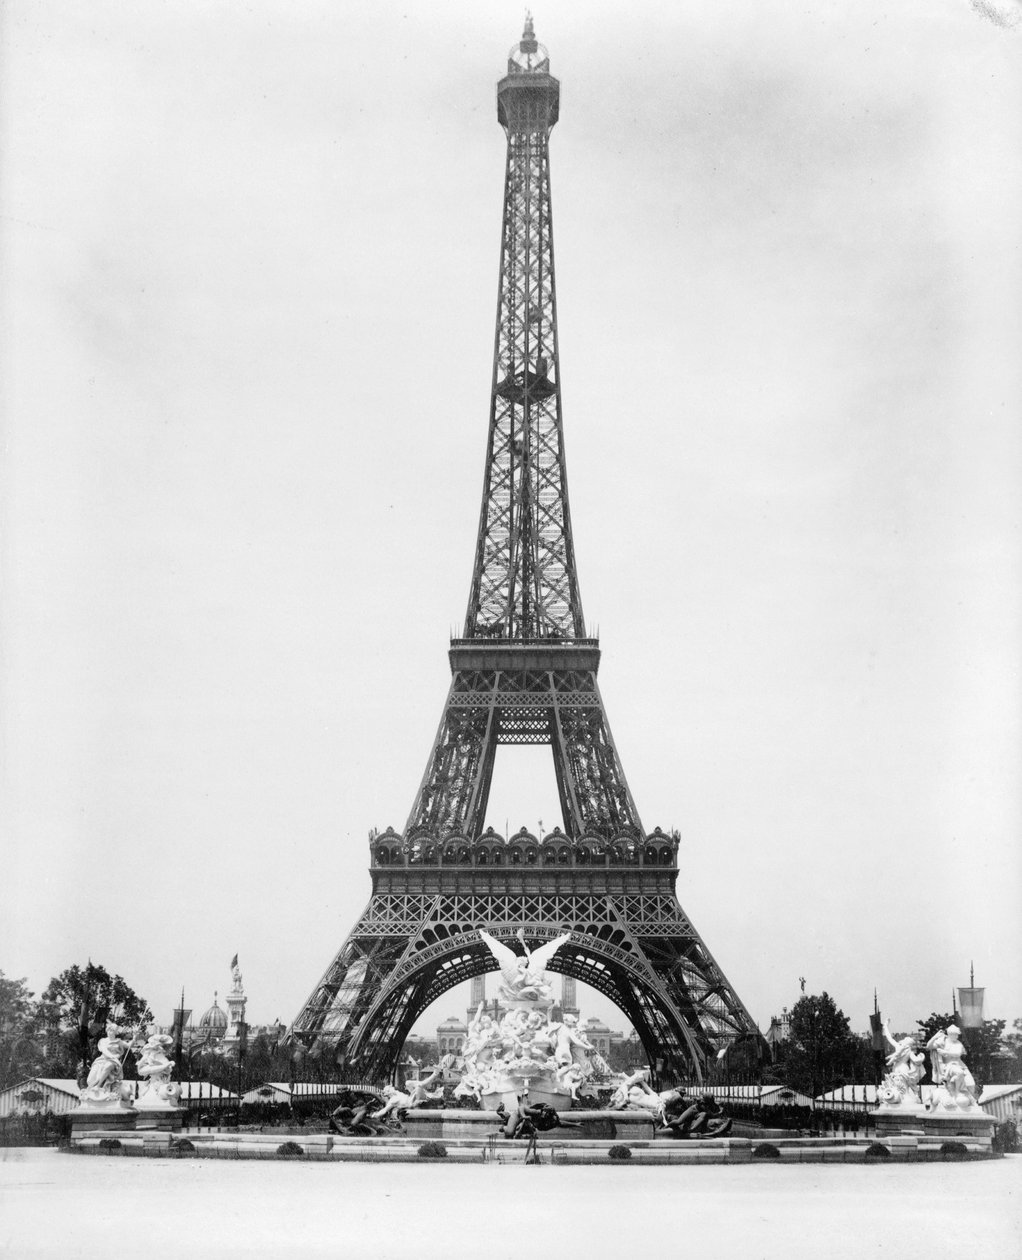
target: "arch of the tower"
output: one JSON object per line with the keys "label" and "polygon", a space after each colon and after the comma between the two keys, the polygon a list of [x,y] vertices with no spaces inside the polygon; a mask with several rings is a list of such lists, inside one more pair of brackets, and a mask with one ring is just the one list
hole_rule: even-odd
{"label": "arch of the tower", "polygon": [[[717,1046],[747,1032],[719,1002],[715,1008],[711,995],[700,991],[698,959],[685,960],[678,949],[668,950],[673,980],[652,964],[647,949],[636,950],[624,929],[592,924],[592,932],[576,932],[552,959],[548,969],[584,982],[605,996],[624,1013],[638,1034],[656,1079],[662,1086],[680,1078],[701,1078]],[[395,1071],[404,1042],[419,1016],[446,991],[476,976],[496,970],[496,963],[474,928],[438,923],[423,927],[414,946],[389,973],[380,988],[362,984],[363,1000],[352,1005],[345,1029],[332,1029],[328,1018],[316,1029],[306,1029],[304,1039],[336,1045],[336,1055],[348,1074],[378,1081],[389,1079]],[[528,931],[533,941],[556,935],[557,928],[537,927]]]}

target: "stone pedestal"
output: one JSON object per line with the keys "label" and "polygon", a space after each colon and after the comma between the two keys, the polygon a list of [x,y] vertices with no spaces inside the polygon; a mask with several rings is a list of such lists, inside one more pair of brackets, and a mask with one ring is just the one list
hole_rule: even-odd
{"label": "stone pedestal", "polygon": [[877,1140],[900,1135],[913,1135],[950,1141],[965,1139],[989,1144],[996,1121],[976,1105],[968,1108],[954,1110],[920,1104],[880,1106],[875,1114]]}
{"label": "stone pedestal", "polygon": [[[565,1121],[581,1124],[580,1128],[556,1128],[539,1134],[540,1140],[570,1141],[575,1140],[649,1141],[653,1139],[653,1121],[649,1113],[625,1110],[564,1110],[559,1113]],[[468,1138],[482,1139],[502,1132],[500,1122],[491,1110],[424,1109],[409,1109],[402,1122],[406,1135],[417,1140]]]}
{"label": "stone pedestal", "polygon": [[516,1086],[500,1092],[491,1092],[483,1094],[480,1101],[483,1109],[493,1114],[502,1103],[509,1111],[519,1106],[519,1098],[528,1084],[528,1102],[533,1105],[542,1104],[552,1107],[554,1110],[567,1112],[570,1108],[571,1098],[568,1091],[556,1088],[556,1081],[551,1073],[537,1073],[531,1078],[522,1080]]}
{"label": "stone pedestal", "polygon": [[166,1106],[162,1107],[139,1105],[137,1109],[137,1118],[135,1126],[137,1130],[177,1132],[181,1129],[185,1112],[176,1106]]}
{"label": "stone pedestal", "polygon": [[108,1107],[83,1105],[71,1112],[72,1136],[87,1130],[107,1131],[133,1131],[136,1126],[137,1114],[134,1108],[117,1105]]}

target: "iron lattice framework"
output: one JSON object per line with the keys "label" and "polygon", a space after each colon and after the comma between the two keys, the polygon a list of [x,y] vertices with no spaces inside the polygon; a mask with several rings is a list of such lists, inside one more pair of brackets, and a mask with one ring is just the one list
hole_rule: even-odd
{"label": "iron lattice framework", "polygon": [[[495,967],[476,929],[512,940],[520,928],[535,943],[570,929],[574,940],[556,955],[551,969],[590,984],[614,1001],[631,1019],[660,1081],[702,1074],[708,1059],[738,1038],[759,1036],[755,1025],[677,902],[677,835],[645,834],[626,781],[597,686],[599,643],[586,635],[578,587],[568,501],[562,424],[550,188],[549,137],[558,114],[559,86],[529,21],[498,88],[498,118],[508,135],[500,274],[486,464],[476,554],[463,636],[450,645],[452,681],[428,763],[404,830],[370,835],[372,894],[368,907],[297,1017],[291,1034],[332,1046],[347,1071],[380,1078],[392,1074],[405,1036],[424,1009],[450,987]],[[563,825],[544,838],[522,832],[506,839],[483,827],[498,744],[551,745]]]}

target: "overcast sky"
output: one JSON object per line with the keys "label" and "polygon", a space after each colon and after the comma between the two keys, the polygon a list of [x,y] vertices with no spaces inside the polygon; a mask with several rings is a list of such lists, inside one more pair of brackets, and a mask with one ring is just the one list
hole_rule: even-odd
{"label": "overcast sky", "polygon": [[[253,1022],[293,1018],[369,899],[367,831],[405,823],[447,692],[447,640],[465,616],[485,452],[504,160],[493,90],[523,23],[520,5],[463,0],[416,4],[7,0],[2,11],[2,309],[2,876],[0,968],[40,991],[52,974],[89,956],[124,975],[166,1021],[181,988],[198,1012],[229,986],[228,960],[239,952]],[[599,683],[643,825],[681,830],[679,900],[760,1026],[807,991],[828,990],[862,1030],[874,995],[899,1028],[948,1005],[974,959],[990,1017],[1022,1017],[1020,645],[1022,641],[1022,300],[1022,10],[1013,0],[547,2],[534,15],[563,91],[552,171],[566,449],[583,608],[604,649]],[[559,822],[550,750],[500,749],[488,821],[500,829]],[[427,1014],[427,1025],[465,1005],[450,994]]]}

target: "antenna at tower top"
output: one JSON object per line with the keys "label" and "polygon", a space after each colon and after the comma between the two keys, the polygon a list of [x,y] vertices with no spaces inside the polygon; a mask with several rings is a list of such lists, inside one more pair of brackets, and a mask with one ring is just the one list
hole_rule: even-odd
{"label": "antenna at tower top", "polygon": [[528,53],[535,54],[538,48],[538,42],[535,37],[532,14],[527,9],[522,38],[520,42],[520,50],[524,53]]}

